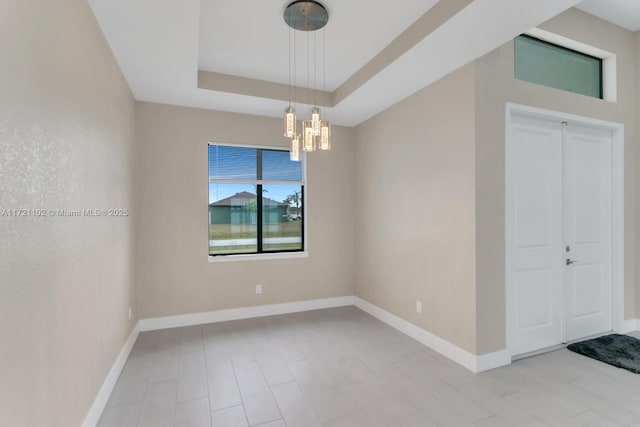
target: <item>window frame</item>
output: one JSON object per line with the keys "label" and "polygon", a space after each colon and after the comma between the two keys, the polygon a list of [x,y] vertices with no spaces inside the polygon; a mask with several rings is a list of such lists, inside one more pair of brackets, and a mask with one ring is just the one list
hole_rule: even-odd
{"label": "window frame", "polygon": [[[256,225],[257,252],[218,254],[209,254],[209,224],[211,219],[207,218],[207,249],[209,262],[245,261],[252,260],[262,260],[292,258],[308,258],[307,246],[308,242],[307,214],[308,207],[308,192],[306,188],[307,181],[306,154],[301,152],[301,181],[275,180],[265,180],[261,179],[251,180],[228,180],[228,184],[249,184],[257,186],[257,192],[261,192],[263,185],[277,184],[300,185],[302,194],[301,217],[302,224],[301,249],[294,249],[274,251],[262,251],[262,233],[263,227],[262,220],[262,202],[258,203],[258,197],[256,193],[257,216]],[[225,180],[212,181],[209,175],[209,147],[213,145],[231,147],[256,149],[256,178],[261,177],[261,152],[266,151],[277,151],[288,152],[287,147],[266,145],[233,143],[216,142],[208,141],[207,146],[207,205],[209,205],[209,184],[216,182],[224,184]]]}
{"label": "window frame", "polygon": [[[595,56],[585,52],[567,47],[526,33],[522,33],[514,38],[513,48],[514,62],[514,78],[517,80],[539,85],[554,89],[585,96],[596,99],[605,100],[604,93],[604,86],[605,82],[604,77],[604,66],[605,58]],[[539,43],[557,48],[561,50],[596,60],[598,62],[599,72],[599,78],[598,82],[599,88],[599,92],[598,97],[587,95],[583,93],[575,92],[553,86],[550,86],[545,84],[517,78],[516,73],[516,58],[517,54],[516,49],[516,40],[520,37],[525,38]]]}

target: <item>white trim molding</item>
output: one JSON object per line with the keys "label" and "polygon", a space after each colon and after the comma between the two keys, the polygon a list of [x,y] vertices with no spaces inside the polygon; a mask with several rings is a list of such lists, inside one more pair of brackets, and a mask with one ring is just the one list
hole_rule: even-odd
{"label": "white trim molding", "polygon": [[98,393],[81,427],[95,427],[97,424],[107,404],[109,398],[112,392],[128,358],[140,332],[139,325],[138,321],[134,327],[113,364]]}
{"label": "white trim molding", "polygon": [[475,356],[475,370],[471,370],[477,373],[486,371],[511,364],[512,360],[510,353],[507,349],[503,349],[498,351],[490,353]]}
{"label": "white trim molding", "polygon": [[260,317],[329,308],[354,305],[354,296],[349,296],[302,301],[287,303],[229,309],[181,315],[144,319],[138,321],[113,364],[98,393],[81,427],[95,427],[105,409],[109,398],[123,369],[140,332],[232,320]]}
{"label": "white trim molding", "polygon": [[147,331],[251,318],[346,306],[354,305],[360,309],[386,323],[473,372],[479,372],[510,364],[511,360],[506,349],[491,353],[477,356],[437,336],[378,307],[358,297],[352,296],[330,298],[276,304],[237,308],[145,319],[140,320],[140,331]]}
{"label": "white trim molding", "polygon": [[[140,332],[186,326],[291,313],[353,305],[473,372],[480,372],[511,364],[511,359],[506,349],[483,355],[475,355],[383,309],[355,296],[339,297],[246,307],[155,318],[141,319],[137,322],[113,364],[81,427],[95,427],[99,420],[136,341]],[[633,319],[626,321],[625,326],[637,329],[640,324],[640,320]]]}
{"label": "white trim molding", "polygon": [[283,259],[302,258],[308,258],[309,254],[306,250],[299,252],[279,252],[271,253],[249,254],[228,255],[220,256],[208,256],[208,263],[233,262],[256,261],[263,261]]}
{"label": "white trim molding", "polygon": [[354,297],[354,305],[360,309],[421,343],[475,373],[485,371],[512,363],[507,348],[493,353],[481,355],[475,355],[442,338],[435,335],[365,300],[358,297]]}
{"label": "white trim molding", "polygon": [[354,305],[354,296],[344,296],[342,297],[328,298],[267,305],[263,305],[220,310],[162,317],[143,319],[140,320],[140,331],[147,331],[203,324],[221,322],[225,321],[260,317],[314,310]]}
{"label": "white trim molding", "polygon": [[628,334],[628,333],[636,331],[640,331],[640,319],[627,319],[622,322],[620,329],[615,329],[615,332],[617,332],[621,334]]}

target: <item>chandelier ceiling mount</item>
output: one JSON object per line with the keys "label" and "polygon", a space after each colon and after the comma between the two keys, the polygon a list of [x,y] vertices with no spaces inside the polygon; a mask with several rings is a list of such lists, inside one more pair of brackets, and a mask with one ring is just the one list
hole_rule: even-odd
{"label": "chandelier ceiling mount", "polygon": [[314,31],[322,28],[328,23],[328,13],[326,9],[321,3],[314,1],[297,0],[289,4],[285,10],[284,17],[285,22],[293,29],[303,31]]}

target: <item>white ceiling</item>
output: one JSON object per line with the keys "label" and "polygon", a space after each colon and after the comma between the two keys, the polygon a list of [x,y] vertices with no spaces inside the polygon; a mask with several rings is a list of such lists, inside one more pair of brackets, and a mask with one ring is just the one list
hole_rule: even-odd
{"label": "white ceiling", "polygon": [[[288,83],[289,27],[284,23],[283,12],[290,0],[267,1],[259,0],[227,1],[222,8],[220,0],[200,0],[199,69],[286,84]],[[327,89],[333,91],[358,70],[435,4],[438,0],[397,0],[393,2],[380,2],[373,8],[370,1],[360,0],[322,0],[329,14],[329,21],[324,30],[328,60]],[[299,78],[306,86],[306,51],[308,35],[312,49],[315,38],[317,53],[322,54],[323,32],[300,32],[291,30],[296,39]]]}
{"label": "white ceiling", "polygon": [[640,30],[640,0],[585,0],[576,7],[586,12],[599,17],[631,31],[636,31]]}
{"label": "white ceiling", "polygon": [[[197,73],[199,69],[272,82],[288,83],[288,28],[281,17],[288,1],[247,0],[243,2],[214,0],[88,0],[96,18],[137,100],[277,117],[281,117],[285,102],[281,100],[198,88]],[[325,109],[328,117],[334,124],[354,126],[412,94],[443,76],[576,4],[580,0],[475,0],[460,11],[356,87],[334,107]],[[327,88],[333,91],[386,47],[391,41],[425,13],[430,14],[436,0],[399,0],[387,2],[325,0],[330,17],[326,32]],[[306,80],[306,69],[299,66],[298,81]],[[305,37],[298,36],[298,44],[306,45]],[[447,6],[461,0],[442,0]]]}

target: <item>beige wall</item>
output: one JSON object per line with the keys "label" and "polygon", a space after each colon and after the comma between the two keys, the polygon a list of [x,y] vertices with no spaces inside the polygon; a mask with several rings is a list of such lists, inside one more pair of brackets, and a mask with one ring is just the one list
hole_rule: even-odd
{"label": "beige wall", "polygon": [[[352,224],[354,213],[353,130],[334,127],[332,151],[309,153],[306,185],[308,232],[308,258],[215,263],[207,262],[208,248],[207,217],[208,196],[207,143],[212,142],[278,146],[287,147],[287,141],[282,135],[282,121],[276,119],[138,102],[136,109],[136,134],[138,146],[136,165],[137,185],[139,189],[140,221],[137,230],[137,281],[140,318],[146,318],[283,302],[352,295],[354,278],[354,234]],[[255,295],[255,284],[263,284],[263,295]]]}
{"label": "beige wall", "polygon": [[[0,6],[0,199],[0,209],[51,209],[132,208],[132,165],[134,129],[134,100],[86,2],[74,0],[4,0]],[[0,217],[0,426],[57,427],[80,426],[101,385],[137,319],[128,320],[128,307],[134,304],[132,284],[132,218],[44,217]]]}
{"label": "beige wall", "polygon": [[625,318],[634,317],[636,221],[636,142],[635,51],[635,37],[633,33],[577,10],[571,9],[540,26],[546,30],[615,53],[617,57],[617,73],[618,101],[613,103],[513,79],[513,42],[508,43],[476,61],[476,183],[476,221],[478,348],[478,355],[505,348],[505,272],[504,171],[504,154],[505,102],[512,102],[621,123],[625,125],[625,300]]}
{"label": "beige wall", "polygon": [[[357,210],[356,231],[356,295],[471,352],[475,352],[475,241],[474,172],[475,106],[474,101],[475,67],[471,63],[362,124],[356,128],[356,186],[354,195]],[[416,314],[416,300],[423,301],[423,315]]]}

